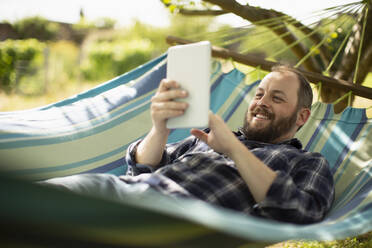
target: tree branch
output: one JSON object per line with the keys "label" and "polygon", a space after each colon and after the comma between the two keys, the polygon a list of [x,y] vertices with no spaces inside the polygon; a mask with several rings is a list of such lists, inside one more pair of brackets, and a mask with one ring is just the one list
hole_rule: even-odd
{"label": "tree branch", "polygon": [[203,10],[192,10],[183,8],[179,10],[179,13],[183,15],[190,16],[217,16],[225,14],[229,13],[228,12],[223,10],[213,10],[209,9]]}

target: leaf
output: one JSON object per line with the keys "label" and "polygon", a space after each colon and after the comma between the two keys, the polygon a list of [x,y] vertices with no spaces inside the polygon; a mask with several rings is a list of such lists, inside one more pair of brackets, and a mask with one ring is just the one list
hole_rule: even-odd
{"label": "leaf", "polygon": [[174,13],[175,9],[176,11],[177,6],[172,4],[173,5],[171,5],[168,7],[171,13]]}

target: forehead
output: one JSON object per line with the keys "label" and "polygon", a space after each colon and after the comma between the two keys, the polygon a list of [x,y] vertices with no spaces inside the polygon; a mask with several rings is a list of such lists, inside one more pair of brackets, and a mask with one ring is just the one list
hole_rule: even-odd
{"label": "forehead", "polygon": [[270,92],[280,92],[291,98],[296,97],[293,99],[297,99],[297,94],[299,87],[299,81],[297,77],[297,75],[292,72],[272,72],[268,74],[267,74],[260,83],[258,87],[259,90],[262,90]]}

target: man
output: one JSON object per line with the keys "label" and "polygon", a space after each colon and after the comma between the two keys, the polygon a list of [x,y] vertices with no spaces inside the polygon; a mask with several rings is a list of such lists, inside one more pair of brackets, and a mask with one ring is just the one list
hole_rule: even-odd
{"label": "man", "polygon": [[[281,66],[275,68],[261,81],[246,113],[243,127],[237,132],[233,133],[219,116],[209,113],[209,129],[203,130],[191,129],[192,136],[174,144],[166,144],[170,130],[166,128],[167,120],[183,114],[187,109],[187,103],[173,100],[187,97],[187,93],[174,81],[163,79],[152,101],[151,108],[152,128],[145,138],[134,143],[128,149],[126,161],[129,166],[127,175],[112,179],[115,191],[119,191],[131,184],[145,184],[167,195],[195,198],[217,205],[249,214],[282,221],[297,223],[309,223],[320,221],[330,208],[334,197],[333,177],[329,170],[327,161],[319,154],[301,150],[301,143],[293,138],[298,129],[302,127],[309,117],[312,100],[312,91],[307,81],[300,73],[288,67]],[[101,177],[87,178],[79,180],[87,182],[82,188],[86,189],[88,184],[104,184]]]}

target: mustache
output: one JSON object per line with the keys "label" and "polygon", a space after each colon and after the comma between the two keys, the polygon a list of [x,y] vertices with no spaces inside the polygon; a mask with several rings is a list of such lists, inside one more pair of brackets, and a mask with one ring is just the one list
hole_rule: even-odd
{"label": "mustache", "polygon": [[266,116],[270,119],[274,119],[275,118],[275,114],[264,108],[260,107],[256,107],[252,112],[252,114],[257,115],[257,114],[261,114]]}

